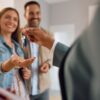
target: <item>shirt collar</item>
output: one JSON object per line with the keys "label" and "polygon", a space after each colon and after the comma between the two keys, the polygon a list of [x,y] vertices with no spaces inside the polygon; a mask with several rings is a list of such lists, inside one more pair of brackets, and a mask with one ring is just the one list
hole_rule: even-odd
{"label": "shirt collar", "polygon": [[0,40],[2,43],[6,43],[6,41],[5,41],[3,36],[0,34]]}
{"label": "shirt collar", "polygon": [[[5,44],[7,45],[6,41],[5,41],[3,36],[2,35],[1,33],[0,36],[0,41]],[[16,41],[12,39],[13,42],[16,48],[16,45],[18,48],[19,45]]]}

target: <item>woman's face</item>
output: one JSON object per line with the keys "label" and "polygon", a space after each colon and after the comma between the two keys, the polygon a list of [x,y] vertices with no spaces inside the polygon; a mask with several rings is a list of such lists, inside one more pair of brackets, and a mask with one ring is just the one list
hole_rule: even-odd
{"label": "woman's face", "polygon": [[18,19],[19,21],[17,13],[15,12],[16,11],[10,10],[6,12],[1,16],[0,21],[0,26],[2,34],[9,33],[13,33],[16,29],[18,25]]}

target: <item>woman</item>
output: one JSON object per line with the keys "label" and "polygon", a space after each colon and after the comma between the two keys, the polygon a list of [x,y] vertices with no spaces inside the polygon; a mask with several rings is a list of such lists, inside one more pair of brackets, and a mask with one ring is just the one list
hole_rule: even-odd
{"label": "woman", "polygon": [[[0,87],[5,88],[3,89],[11,90],[9,91],[13,92],[19,96],[23,97],[27,96],[24,84],[26,84],[24,83],[26,82],[22,81],[22,77],[21,76],[22,74],[24,79],[29,79],[31,75],[31,73],[29,69],[26,67],[28,66],[33,62],[34,58],[30,58],[25,60],[24,58],[23,60],[24,54],[19,44],[20,39],[20,35],[18,31],[19,31],[19,15],[17,11],[13,8],[6,8],[4,9],[0,12]],[[22,69],[20,72],[24,71],[23,72],[23,75],[21,72],[19,75],[19,70]]]}

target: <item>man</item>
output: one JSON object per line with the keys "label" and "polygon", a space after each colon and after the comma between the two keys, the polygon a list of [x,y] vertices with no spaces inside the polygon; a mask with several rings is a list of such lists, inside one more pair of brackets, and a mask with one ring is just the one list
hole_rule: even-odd
{"label": "man", "polygon": [[[34,62],[31,67],[33,68],[31,68],[32,72],[31,85],[30,89],[31,87],[30,96],[31,100],[49,100],[49,83],[50,85],[49,78],[49,72],[48,72],[50,67],[51,67],[50,63],[50,59],[48,58],[49,50],[47,48],[43,47],[31,42],[30,43],[26,37],[24,37],[24,49],[26,54],[26,58],[30,57],[31,56],[35,56],[36,58]],[[24,15],[27,22],[27,24],[23,30],[23,32],[24,34],[24,30],[25,30],[30,27],[35,28],[39,28],[43,30],[44,32],[45,30],[39,26],[41,21],[41,11],[40,4],[38,2],[34,1],[30,1],[26,3],[24,7],[25,13],[25,15]],[[30,34],[32,33],[28,33],[26,34]]]}
{"label": "man", "polygon": [[[95,16],[94,19],[91,24],[83,33],[75,42],[67,52],[67,47],[62,44],[60,44],[53,41],[55,40],[48,36],[48,34],[44,32],[40,29],[31,29],[27,30],[30,32],[34,32],[34,34],[32,34],[28,35],[28,36],[30,40],[46,47],[52,50],[53,47],[54,51],[54,58],[53,60],[54,62],[56,58],[59,62],[58,66],[60,66],[59,76],[60,78],[60,83],[61,87],[62,95],[63,100],[100,100],[100,44],[99,46],[100,38],[100,5],[99,3],[99,7]],[[59,53],[58,55],[59,51],[61,55],[61,60],[59,55]],[[53,64],[55,64],[57,63],[53,62]],[[46,43],[49,42],[49,44]]]}

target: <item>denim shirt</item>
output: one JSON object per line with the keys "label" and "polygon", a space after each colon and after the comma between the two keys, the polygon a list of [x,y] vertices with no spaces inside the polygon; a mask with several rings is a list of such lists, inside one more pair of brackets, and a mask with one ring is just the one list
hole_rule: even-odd
{"label": "denim shirt", "polygon": [[[13,53],[13,49],[8,46],[4,39],[2,35],[0,35],[0,63],[2,63],[6,60],[10,58]],[[7,89],[9,87],[10,87],[11,84],[13,80],[14,72],[15,69],[14,68],[8,72],[1,72],[0,75],[0,87]],[[16,41],[12,40],[14,44],[16,54],[22,57],[24,57],[24,55],[23,51],[20,47],[18,43]]]}

